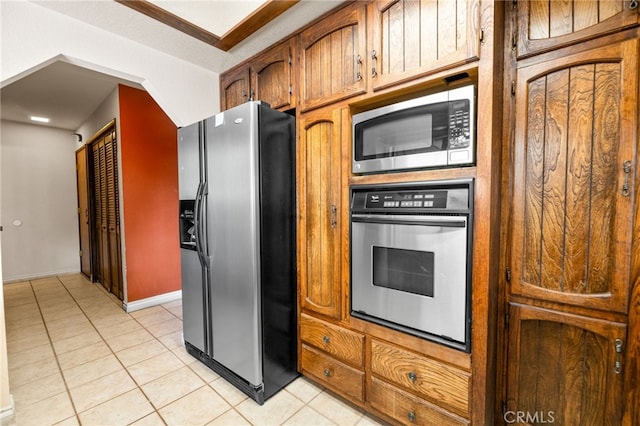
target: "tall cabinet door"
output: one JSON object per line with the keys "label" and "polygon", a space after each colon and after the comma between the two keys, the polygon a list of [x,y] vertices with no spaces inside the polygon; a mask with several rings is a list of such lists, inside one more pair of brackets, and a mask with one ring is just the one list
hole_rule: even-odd
{"label": "tall cabinet door", "polygon": [[624,42],[599,47],[541,62],[518,70],[514,159],[512,271],[511,294],[605,311],[626,313],[628,308],[631,268],[636,163],[638,102],[638,39],[631,39]]}
{"label": "tall cabinet door", "polygon": [[341,174],[341,111],[337,108],[325,108],[311,113],[303,114],[298,125],[299,139],[299,207],[298,224],[299,246],[299,264],[301,293],[300,298],[301,307],[337,319],[341,317],[341,222],[340,218],[341,204],[340,178]]}
{"label": "tall cabinet door", "polygon": [[605,37],[518,61],[515,100],[510,238],[507,298],[509,302],[506,399],[505,422],[523,422],[512,416],[522,412],[531,417],[525,423],[587,424],[622,425],[626,397],[622,388],[635,380],[633,352],[635,346],[634,326],[630,319],[630,294],[638,273],[634,252],[637,241],[637,199],[638,59],[639,39],[631,32],[626,36]]}

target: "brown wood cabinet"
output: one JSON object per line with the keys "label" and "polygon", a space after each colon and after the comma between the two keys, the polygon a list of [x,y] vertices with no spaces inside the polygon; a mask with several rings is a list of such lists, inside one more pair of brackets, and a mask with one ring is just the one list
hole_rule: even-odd
{"label": "brown wood cabinet", "polygon": [[531,416],[537,416],[537,423],[542,422],[570,425],[578,424],[621,425],[623,404],[623,347],[626,337],[626,328],[624,324],[517,304],[512,304],[510,308],[508,390],[505,418],[507,422],[514,420],[517,412],[527,413]]}
{"label": "brown wood cabinet", "polygon": [[634,190],[634,180],[630,170],[625,172],[625,164],[635,165],[637,123],[629,119],[628,112],[638,111],[637,98],[638,67],[637,56],[639,43],[636,38],[570,54],[559,55],[518,69],[514,160],[516,167],[513,178],[513,198],[512,294],[615,312],[626,313],[629,299],[634,200],[630,195]]}
{"label": "brown wood cabinet", "polygon": [[431,358],[422,356],[414,352],[376,340],[371,340],[371,374],[415,394],[421,398],[463,417],[468,418],[470,413],[470,374]]}
{"label": "brown wood cabinet", "polygon": [[638,199],[638,98],[639,62],[638,11],[629,10],[630,2],[587,1],[551,2],[518,1],[512,20],[517,50],[512,62],[514,105],[512,113],[514,135],[508,153],[509,199],[505,199],[509,216],[505,241],[508,258],[506,274],[507,329],[504,348],[508,351],[504,363],[506,376],[503,418],[508,423],[510,413],[521,412],[538,419],[528,421],[565,424],[638,424],[638,363],[640,258],[634,254],[640,233]]}
{"label": "brown wood cabinet", "polygon": [[365,92],[367,76],[365,71],[367,50],[366,45],[366,2],[355,2],[354,3],[325,18],[304,30],[300,33],[298,42],[300,54],[300,104],[302,111],[304,111],[351,97]]}
{"label": "brown wood cabinet", "polygon": [[309,374],[333,390],[359,401],[364,401],[365,377],[364,369],[365,339],[364,335],[346,329],[310,316],[303,313],[300,318],[300,334],[301,348],[300,371]]}
{"label": "brown wood cabinet", "polygon": [[226,72],[220,76],[221,102],[221,110],[225,110],[229,109],[253,99],[253,94],[251,90],[250,75],[250,69],[244,62],[243,64]]}
{"label": "brown wood cabinet", "polygon": [[298,154],[298,200],[299,205],[298,222],[298,265],[300,289],[300,305],[303,310],[309,310],[339,320],[342,316],[343,295],[341,270],[342,252],[342,192],[342,120],[341,109],[329,107],[301,115],[297,125],[299,141]]}
{"label": "brown wood cabinet", "polygon": [[479,54],[480,32],[479,0],[452,1],[448,0],[378,0],[371,3],[369,9],[369,30],[373,41],[368,54],[369,72],[373,90],[378,90],[467,62],[476,60]]}
{"label": "brown wood cabinet", "polygon": [[556,50],[562,47],[599,36],[636,26],[640,23],[637,1],[634,9],[632,0],[579,0],[557,1],[521,1],[516,2],[517,12],[517,32],[513,38],[513,47],[517,47],[517,54],[520,58],[547,51]]}
{"label": "brown wood cabinet", "polygon": [[294,54],[297,39],[293,37],[276,45],[222,74],[220,78],[221,98],[221,109],[226,110],[251,100],[259,100],[268,103],[272,108],[283,111],[296,107],[296,100],[295,85],[297,62]]}
{"label": "brown wood cabinet", "polygon": [[438,406],[416,396],[391,385],[374,377],[371,380],[370,390],[368,394],[372,406],[379,411],[387,413],[394,421],[407,425],[417,425],[430,426],[434,425],[443,426],[450,426],[469,425],[470,421],[442,409]]}

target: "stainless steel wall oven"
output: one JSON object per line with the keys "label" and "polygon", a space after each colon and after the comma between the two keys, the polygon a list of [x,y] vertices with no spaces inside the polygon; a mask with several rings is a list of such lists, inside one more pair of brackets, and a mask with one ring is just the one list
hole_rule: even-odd
{"label": "stainless steel wall oven", "polygon": [[473,212],[473,179],[461,179],[401,184],[351,186],[351,293],[351,315],[367,320],[468,352],[470,348],[471,259]]}

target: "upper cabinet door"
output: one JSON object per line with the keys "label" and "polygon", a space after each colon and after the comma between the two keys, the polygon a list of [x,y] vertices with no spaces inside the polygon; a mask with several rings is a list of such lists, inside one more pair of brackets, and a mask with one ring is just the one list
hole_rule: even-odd
{"label": "upper cabinet door", "polygon": [[224,111],[249,101],[252,96],[250,85],[250,74],[249,69],[245,64],[240,67],[229,71],[222,75],[220,79],[221,93],[221,110]]}
{"label": "upper cabinet door", "polygon": [[518,69],[516,96],[512,241],[512,294],[609,311],[627,313],[630,282],[634,205],[637,177],[638,75],[638,38],[594,48],[577,53],[560,52],[545,62],[541,56],[535,64]]}
{"label": "upper cabinet door", "polygon": [[266,102],[274,109],[285,110],[295,107],[294,84],[294,76],[291,70],[295,68],[293,53],[295,50],[295,39],[293,38],[268,50],[251,61],[251,76],[252,88],[254,99]]}
{"label": "upper cabinet door", "polygon": [[377,0],[370,5],[371,32],[373,36],[373,45],[368,57],[370,67],[369,72],[374,90],[379,90],[394,84],[408,81],[417,77],[438,71],[477,59],[479,50],[479,0]]}
{"label": "upper cabinet door", "polygon": [[302,32],[299,37],[299,44],[301,72],[300,78],[301,90],[301,106],[303,111],[338,101],[365,92],[366,88],[366,36],[365,27],[366,5],[361,2],[356,2],[344,8]]}
{"label": "upper cabinet door", "polygon": [[552,0],[518,0],[517,5],[517,53],[519,58],[559,48],[574,43],[640,24],[640,7],[631,8],[634,4],[633,0],[566,0],[562,1]]}

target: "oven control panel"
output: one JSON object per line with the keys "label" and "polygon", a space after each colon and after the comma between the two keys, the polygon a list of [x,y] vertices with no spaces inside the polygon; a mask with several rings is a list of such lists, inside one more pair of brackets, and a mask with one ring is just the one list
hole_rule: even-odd
{"label": "oven control panel", "polygon": [[353,213],[393,213],[391,214],[437,212],[460,213],[468,213],[471,209],[471,181],[466,180],[462,182],[432,183],[425,182],[421,185],[412,184],[405,186],[399,186],[395,184],[384,186],[353,188],[351,209]]}

